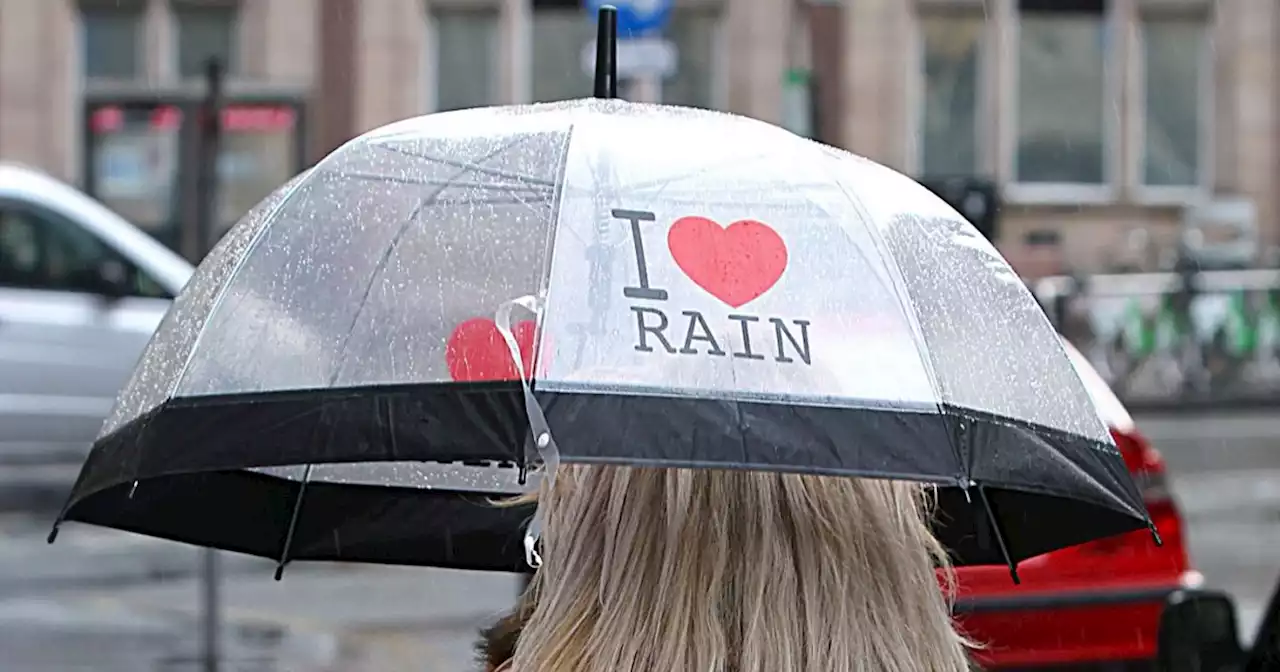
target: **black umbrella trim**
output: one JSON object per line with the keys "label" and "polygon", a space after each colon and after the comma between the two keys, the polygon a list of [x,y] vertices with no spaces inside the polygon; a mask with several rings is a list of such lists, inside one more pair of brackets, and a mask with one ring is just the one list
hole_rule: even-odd
{"label": "black umbrella trim", "polygon": [[[1141,499],[1114,447],[1078,435],[964,409],[945,407],[939,412],[885,408],[855,408],[760,401],[559,392],[535,392],[566,462],[684,468],[734,468],[854,476],[873,476],[964,485],[971,480],[1032,488],[1141,512]],[[521,462],[526,425],[521,385],[513,381],[268,393],[172,399],[99,440],[89,455],[75,490],[80,496],[119,483],[166,475],[258,467],[365,462]],[[955,442],[962,442],[970,464],[958,464]]]}
{"label": "black umbrella trim", "polygon": [[[608,394],[537,392],[565,462],[666,467],[729,468],[904,479],[942,484],[940,533],[960,562],[998,562],[1006,554],[1015,561],[1081,541],[1144,527],[1147,516],[1115,447],[1075,435],[954,407],[937,412]],[[278,558],[301,483],[242,470],[249,467],[364,462],[496,463],[520,467],[526,424],[518,382],[444,384],[173,399],[97,442],[70,497],[66,518]],[[508,552],[522,556],[516,512],[493,508],[477,493],[336,484],[311,480],[298,517],[289,557],[486,568],[512,564],[479,556]],[[220,533],[219,520],[236,521]],[[956,455],[967,455],[971,464],[958,464]],[[986,506],[973,500],[986,492]],[[226,511],[210,520],[207,511]]]}

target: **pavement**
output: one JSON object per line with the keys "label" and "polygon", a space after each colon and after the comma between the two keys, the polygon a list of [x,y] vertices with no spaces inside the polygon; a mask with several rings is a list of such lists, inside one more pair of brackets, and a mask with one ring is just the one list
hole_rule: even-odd
{"label": "pavement", "polygon": [[6,443],[0,451],[0,514],[38,510],[56,509],[63,505],[71,485],[78,475],[80,466],[87,453],[87,448],[50,447],[45,445],[29,445]]}
{"label": "pavement", "polygon": [[[222,610],[225,621],[223,639],[225,655],[250,669],[295,672],[378,672],[407,669],[454,672],[473,668],[471,646],[478,628],[509,607],[519,588],[515,577],[443,570],[312,564],[291,566],[280,583],[273,579],[273,563],[223,552]],[[97,672],[138,672],[167,660],[162,670],[194,670],[199,650],[199,553],[197,548],[67,523],[54,546],[45,544],[34,520],[12,517],[0,526],[0,653],[6,672],[68,672],[82,669]]]}
{"label": "pavement", "polygon": [[[130,534],[67,523],[53,547],[44,542],[52,514],[0,514],[0,653],[6,672],[140,672],[196,672],[199,649],[199,551],[189,547]],[[224,654],[239,666],[227,671],[354,672],[473,670],[471,647],[476,629],[509,606],[518,589],[516,577],[442,570],[305,564],[290,566],[282,583],[273,581],[271,562],[223,553]],[[1138,426],[1166,456],[1176,493],[1186,515],[1191,554],[1211,586],[1226,589],[1238,599],[1242,633],[1252,633],[1280,571],[1280,412],[1139,416]]]}

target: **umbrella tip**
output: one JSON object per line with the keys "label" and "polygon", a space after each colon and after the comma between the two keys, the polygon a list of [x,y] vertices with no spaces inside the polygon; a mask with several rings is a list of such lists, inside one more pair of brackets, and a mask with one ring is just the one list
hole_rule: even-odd
{"label": "umbrella tip", "polygon": [[1154,542],[1157,547],[1163,547],[1163,540],[1158,530],[1153,521],[1148,518],[1147,523],[1148,528]]}
{"label": "umbrella tip", "polygon": [[602,99],[617,99],[617,8],[606,3],[599,8],[597,18],[596,58],[594,76],[594,97]]}
{"label": "umbrella tip", "polygon": [[286,563],[278,563],[274,573],[274,578],[276,582],[282,580],[285,564]]}
{"label": "umbrella tip", "polygon": [[52,544],[56,541],[60,528],[59,524],[55,523],[51,529],[47,537],[47,544]]}
{"label": "umbrella tip", "polygon": [[1020,585],[1020,578],[1017,569],[1016,563],[1010,562],[1009,567],[1011,578],[1014,585]]}

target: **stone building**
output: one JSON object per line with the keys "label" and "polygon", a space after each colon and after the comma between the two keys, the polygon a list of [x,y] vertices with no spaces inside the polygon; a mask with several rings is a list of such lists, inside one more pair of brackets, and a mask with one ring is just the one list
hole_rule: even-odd
{"label": "stone building", "polygon": [[[1185,221],[1255,223],[1260,249],[1280,244],[1277,127],[1280,2],[1272,0],[679,0],[665,36],[677,47],[677,72],[659,87],[640,87],[631,96],[731,110],[786,125],[917,175],[983,175],[995,178],[1005,199],[1000,246],[1028,274],[1158,263],[1150,250],[1169,249]],[[576,0],[0,0],[0,158],[34,164],[71,181],[82,181],[86,160],[82,99],[93,92],[181,87],[197,78],[206,55],[222,54],[231,66],[230,89],[296,92],[308,101],[309,155],[314,157],[357,132],[400,118],[440,109],[587,95],[591,84],[581,69],[580,52],[593,30]],[[263,172],[261,191],[278,179],[282,169]]]}

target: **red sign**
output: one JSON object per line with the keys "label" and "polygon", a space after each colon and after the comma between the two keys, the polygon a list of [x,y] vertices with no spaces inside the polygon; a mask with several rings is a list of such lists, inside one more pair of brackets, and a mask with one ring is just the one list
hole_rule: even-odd
{"label": "red sign", "polygon": [[[276,105],[229,105],[222,110],[221,117],[223,129],[229,132],[269,132],[293,129],[296,123],[297,111],[291,107]],[[90,121],[90,127],[94,133],[111,133],[121,131],[126,125],[126,110],[120,106],[104,106],[94,109]],[[147,123],[152,131],[176,131],[181,127],[183,112],[178,106],[167,105],[153,108],[147,116]]]}

